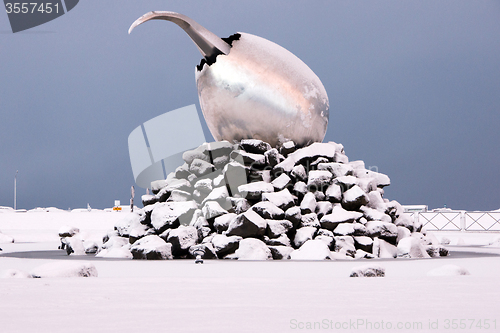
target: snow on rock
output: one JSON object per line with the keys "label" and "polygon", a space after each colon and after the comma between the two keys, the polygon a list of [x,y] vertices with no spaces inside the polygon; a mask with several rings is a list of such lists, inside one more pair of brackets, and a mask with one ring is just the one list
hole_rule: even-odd
{"label": "snow on rock", "polygon": [[166,243],[163,239],[156,235],[150,235],[142,238],[137,241],[131,246],[130,251],[135,259],[163,260],[169,259],[173,259],[172,250],[172,243]]}
{"label": "snow on rock", "polygon": [[301,148],[290,141],[283,143],[281,147],[271,147],[268,143],[255,139],[249,139],[236,143],[222,142],[204,143],[199,147],[183,154],[184,163],[166,178],[151,183],[154,195],[143,200],[145,207],[131,217],[115,226],[117,235],[110,235],[99,251],[102,257],[108,252],[130,252],[135,257],[148,257],[136,247],[152,236],[171,243],[160,242],[156,239],[158,247],[171,246],[169,254],[179,258],[194,257],[197,252],[204,258],[239,258],[245,247],[236,254],[241,241],[268,246],[274,259],[287,259],[294,248],[298,251],[305,243],[320,244],[331,252],[330,257],[347,259],[403,256],[408,246],[406,238],[413,237],[424,243],[426,254],[443,255],[446,250],[429,238],[417,233],[422,226],[413,225],[413,220],[398,202],[385,199],[383,187],[390,185],[390,179],[386,175],[366,169],[363,161],[349,162],[342,145],[333,142],[312,144]]}
{"label": "snow on rock", "polygon": [[375,238],[373,242],[373,250],[372,250],[374,255],[380,258],[396,258],[398,255],[398,250],[396,246],[388,242],[383,239],[377,238]]}
{"label": "snow on rock", "polygon": [[61,237],[71,237],[79,233],[80,231],[78,228],[66,225],[62,226],[61,226],[58,232],[60,238]]}
{"label": "snow on rock", "polygon": [[204,216],[207,220],[210,220],[220,216],[229,213],[216,201],[206,201],[202,209],[202,212]]}
{"label": "snow on rock", "polygon": [[385,270],[386,269],[381,266],[373,264],[369,264],[371,265],[366,265],[354,267],[351,272],[350,277],[384,277],[385,275]]}
{"label": "snow on rock", "polygon": [[291,222],[287,220],[266,220],[267,224],[267,235],[271,238],[277,238],[283,234],[286,234],[293,226]]}
{"label": "snow on rock", "polygon": [[359,212],[349,211],[345,210],[341,205],[334,205],[331,213],[323,216],[320,221],[321,227],[329,230],[333,230],[341,223],[351,223],[363,216],[363,213]]}
{"label": "snow on rock", "polygon": [[77,236],[73,236],[75,237],[69,237],[65,238],[66,242],[66,251],[68,255],[72,255],[77,256],[86,255],[85,246],[84,248],[84,243],[81,237]]}
{"label": "snow on rock", "polygon": [[369,201],[368,197],[364,191],[363,191],[359,186],[355,185],[343,193],[342,205],[345,209],[350,210],[355,210],[359,209],[362,205],[366,205]]}
{"label": "snow on rock", "polygon": [[220,234],[227,230],[231,222],[236,219],[237,215],[238,214],[232,213],[228,213],[223,215],[216,217],[214,221],[213,226],[216,230],[216,232]]}
{"label": "snow on rock", "polygon": [[280,191],[292,184],[292,180],[287,174],[283,173],[271,182],[272,185],[274,189],[274,191]]}
{"label": "snow on rock", "polygon": [[269,201],[274,204],[278,207],[285,211],[289,208],[293,206],[294,206],[294,198],[287,188],[283,190],[278,192],[268,193],[263,193],[262,196],[262,200],[265,201]]}
{"label": "snow on rock", "polygon": [[304,227],[297,229],[294,239],[293,243],[296,248],[299,248],[306,242],[313,239],[317,231],[317,227]]}
{"label": "snow on rock", "polygon": [[217,234],[212,238],[211,242],[215,250],[218,257],[221,258],[227,255],[235,252],[239,248],[239,243],[243,238],[239,236],[229,236]]}
{"label": "snow on rock", "polygon": [[131,252],[127,246],[123,246],[125,247],[114,247],[107,249],[102,249],[98,254],[97,252],[96,257],[109,258],[134,259],[133,258],[133,256]]}
{"label": "snow on rock", "polygon": [[294,249],[288,246],[268,246],[271,251],[273,260],[283,260],[290,259],[290,255],[294,250]]}
{"label": "snow on rock", "polygon": [[260,181],[258,182],[254,182],[247,184],[241,185],[238,187],[238,191],[240,192],[242,196],[249,200],[261,200],[263,193],[270,193],[274,191],[274,188],[272,184],[264,182],[265,181]]}
{"label": "snow on rock", "polygon": [[314,194],[315,193],[309,192],[304,195],[304,196],[300,205],[302,215],[303,214],[308,214],[316,211],[317,204],[316,198]]}
{"label": "snow on rock", "polygon": [[397,256],[407,258],[428,258],[430,257],[427,252],[420,238],[408,236],[402,239],[398,242],[397,249]]}
{"label": "snow on rock", "polygon": [[191,220],[192,216],[194,212],[198,207],[195,201],[188,201],[184,202],[169,202],[159,203],[151,213],[151,224],[159,234],[160,233],[169,228],[176,228],[181,224],[188,225]]}
{"label": "snow on rock", "polygon": [[277,219],[279,220],[285,218],[285,212],[270,201],[261,201],[250,207],[262,217],[265,219]]}
{"label": "snow on rock", "polygon": [[318,240],[308,240],[298,249],[290,253],[290,260],[324,260],[331,259],[331,254],[329,248],[325,242]]}
{"label": "snow on rock", "polygon": [[441,266],[431,270],[427,272],[427,276],[453,276],[466,275],[470,275],[469,271],[465,268],[456,265],[450,264],[442,266]]}
{"label": "snow on rock", "polygon": [[93,264],[88,262],[74,261],[69,261],[66,260],[62,261],[58,261],[45,264],[37,267],[33,269],[30,273],[33,278],[52,278],[75,277],[97,277],[98,273],[96,268]]}
{"label": "snow on rock", "polygon": [[267,227],[267,223],[265,219],[264,219],[253,210],[249,210],[244,213],[236,217],[236,219],[232,220],[228,227],[226,234],[229,236],[240,236],[244,238],[248,237],[259,236],[263,236],[265,232]]}
{"label": "snow on rock", "polygon": [[185,226],[181,225],[181,226],[175,229],[170,230],[167,239],[168,243],[172,244],[171,251],[172,255],[179,256],[187,253],[190,247],[198,243],[198,232],[195,227],[191,226]]}
{"label": "snow on rock", "polygon": [[245,140],[241,140],[240,144],[243,149],[248,152],[251,153],[259,154],[263,154],[269,150],[271,150],[271,145],[261,140],[255,139],[243,139]]}
{"label": "snow on rock", "polygon": [[235,257],[239,260],[268,260],[273,259],[271,251],[266,245],[265,243],[258,239],[254,238],[247,238],[240,241],[238,249],[235,252]]}

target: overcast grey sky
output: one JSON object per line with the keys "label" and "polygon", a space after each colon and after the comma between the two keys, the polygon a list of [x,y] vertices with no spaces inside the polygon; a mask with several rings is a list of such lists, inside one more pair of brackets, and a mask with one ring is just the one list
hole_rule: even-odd
{"label": "overcast grey sky", "polygon": [[[427,204],[431,208],[446,206],[457,209],[492,210],[500,207],[500,1],[198,1],[154,1],[82,0],[72,11],[48,23],[13,35],[5,11],[0,16],[0,206],[13,206],[15,173],[18,169],[18,208],[50,207],[69,208],[86,207],[87,203],[96,208],[111,207],[116,198],[127,204],[134,181],[128,153],[127,139],[130,132],[144,122],[167,111],[195,103],[199,106],[193,70],[202,57],[182,29],[169,22],[159,21],[148,22],[128,35],[127,30],[134,20],[151,10],[171,10],[187,15],[221,37],[240,31],[264,37],[288,49],[304,61],[322,80],[330,99],[330,122],[325,140],[343,143],[350,160],[363,160],[391,178],[392,184],[386,191],[386,197],[407,204]],[[145,192],[138,188],[136,197]]]}

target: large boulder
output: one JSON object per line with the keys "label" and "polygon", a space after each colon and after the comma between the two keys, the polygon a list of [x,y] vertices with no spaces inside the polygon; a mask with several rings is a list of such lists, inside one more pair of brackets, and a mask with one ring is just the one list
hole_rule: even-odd
{"label": "large boulder", "polygon": [[252,237],[256,237],[263,236],[266,230],[267,226],[267,221],[258,214],[253,210],[249,210],[244,213],[236,217],[229,225],[226,234],[230,236],[234,235],[244,237],[242,238]]}
{"label": "large boulder", "polygon": [[189,225],[192,218],[193,214],[198,207],[197,203],[194,201],[186,201],[184,202],[171,202],[159,203],[154,209],[151,214],[151,223],[157,233],[161,233],[165,230],[171,228],[176,228],[181,224],[185,225]]}
{"label": "large boulder", "polygon": [[221,258],[228,254],[233,253],[238,249],[239,243],[243,238],[239,236],[231,236],[229,237],[225,235],[217,234],[210,240],[215,250],[218,257]]}
{"label": "large boulder", "polygon": [[325,242],[318,240],[308,240],[298,249],[290,253],[290,259],[295,260],[322,260],[331,259],[331,254],[329,248]]}
{"label": "large boulder", "polygon": [[331,213],[325,215],[321,218],[320,223],[322,228],[330,230],[334,230],[340,223],[351,223],[355,221],[363,216],[363,214],[359,212],[345,210],[340,204],[334,205]]}
{"label": "large boulder", "polygon": [[166,243],[163,239],[156,235],[150,235],[140,239],[133,244],[130,249],[134,259],[162,260],[173,259],[172,250],[172,243]]}
{"label": "large boulder", "polygon": [[421,239],[416,237],[410,237],[406,237],[402,239],[398,242],[397,249],[397,256],[407,258],[429,258],[429,254],[427,253],[423,243]]}
{"label": "large boulder", "polygon": [[254,238],[247,238],[240,241],[238,249],[235,252],[235,257],[239,260],[271,260],[273,259],[271,251],[266,245],[265,243],[258,239]]}
{"label": "large boulder", "polygon": [[261,201],[252,206],[252,209],[265,219],[275,219],[280,220],[284,218],[285,218],[285,212],[270,201]]}
{"label": "large boulder", "polygon": [[306,242],[313,239],[317,231],[317,227],[304,227],[297,229],[293,242],[294,246],[297,248],[299,248]]}
{"label": "large boulder", "polygon": [[195,245],[198,241],[198,232],[196,228],[192,226],[186,226],[182,225],[177,228],[170,230],[167,239],[168,243],[172,244],[171,251],[173,255],[178,256],[186,254],[191,246]]}

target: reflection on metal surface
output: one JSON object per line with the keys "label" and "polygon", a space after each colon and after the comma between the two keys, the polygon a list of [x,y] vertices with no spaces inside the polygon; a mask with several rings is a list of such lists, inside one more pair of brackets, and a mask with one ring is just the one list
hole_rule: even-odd
{"label": "reflection on metal surface", "polygon": [[174,22],[187,32],[205,58],[196,70],[196,80],[201,107],[209,129],[216,140],[238,141],[249,138],[260,139],[276,146],[291,139],[300,146],[322,141],[326,133],[329,115],[329,103],[326,91],[319,79],[306,64],[290,52],[278,45],[263,38],[245,33],[234,35],[224,41],[191,19],[181,14],[170,12],[149,12],[133,23],[128,33],[136,26],[151,19],[162,19]]}

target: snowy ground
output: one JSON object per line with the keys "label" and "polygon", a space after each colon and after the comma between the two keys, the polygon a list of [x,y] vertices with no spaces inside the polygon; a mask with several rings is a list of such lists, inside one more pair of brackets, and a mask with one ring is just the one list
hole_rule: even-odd
{"label": "snowy ground", "polygon": [[[63,224],[77,227],[89,238],[99,238],[127,213],[82,210],[70,212],[53,209],[24,213],[0,212],[0,232],[15,239],[15,243],[0,243],[0,276],[11,268],[28,272],[46,263],[66,261],[88,261],[95,265],[99,274],[97,278],[0,279],[0,332],[251,332],[339,331],[348,332],[369,332],[384,331],[407,332],[500,332],[500,233],[434,233],[438,239],[449,238],[450,257],[430,259],[359,260],[312,262],[282,261],[250,262],[215,260],[196,266],[192,260],[152,261],[66,256],[63,251],[56,251],[59,244],[58,230]],[[374,263],[386,268],[385,278],[349,278],[353,267]],[[428,271],[450,264],[468,269],[470,276],[428,276]],[[22,258],[26,256],[52,258],[48,259]],[[21,256],[17,252],[30,252]]]}

